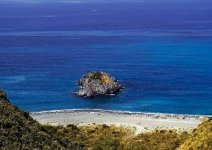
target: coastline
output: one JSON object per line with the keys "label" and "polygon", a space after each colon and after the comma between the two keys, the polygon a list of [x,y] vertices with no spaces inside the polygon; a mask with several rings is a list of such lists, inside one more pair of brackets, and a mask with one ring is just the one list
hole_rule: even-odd
{"label": "coastline", "polygon": [[204,120],[211,115],[194,115],[178,114],[156,113],[137,112],[123,111],[106,110],[100,109],[65,109],[63,110],[56,110],[36,112],[31,112],[30,114],[34,119],[43,124],[58,125],[63,125],[65,126],[69,124],[74,124],[79,126],[90,125],[103,124],[121,126],[125,127],[129,127],[135,129],[136,133],[148,132],[149,131],[167,129],[174,129],[178,131],[190,131],[198,126]]}
{"label": "coastline", "polygon": [[141,112],[127,111],[117,110],[95,109],[91,109],[87,108],[89,109],[68,109],[52,110],[42,111],[34,112],[30,112],[30,114],[35,115],[48,113],[66,113],[83,112],[99,112],[115,114],[119,114],[134,115],[142,115],[150,117],[150,116],[155,117],[177,117],[183,117],[197,119],[200,117],[206,117],[204,118],[212,117],[212,115],[200,115],[184,114],[167,113],[151,112]]}

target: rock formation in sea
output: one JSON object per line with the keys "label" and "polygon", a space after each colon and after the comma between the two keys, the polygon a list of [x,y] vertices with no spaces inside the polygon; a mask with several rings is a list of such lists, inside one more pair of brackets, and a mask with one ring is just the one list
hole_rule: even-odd
{"label": "rock formation in sea", "polygon": [[8,101],[7,98],[7,96],[5,92],[1,90],[0,91],[0,101],[3,100]]}
{"label": "rock formation in sea", "polygon": [[112,77],[108,74],[104,72],[91,72],[86,75],[82,77],[83,78],[76,82],[80,86],[80,90],[76,92],[74,91],[73,93],[78,96],[85,97],[92,97],[100,95],[113,95],[119,92],[124,87],[113,77]]}

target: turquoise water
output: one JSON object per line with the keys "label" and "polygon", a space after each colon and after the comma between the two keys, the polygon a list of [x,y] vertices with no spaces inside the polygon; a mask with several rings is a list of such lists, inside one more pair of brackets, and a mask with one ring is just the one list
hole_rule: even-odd
{"label": "turquoise water", "polygon": [[[1,2],[0,11],[0,87],[8,92],[11,101],[23,109],[30,111],[38,111],[59,109],[88,108],[148,112],[174,113],[191,114],[203,114],[212,115],[212,39],[212,9],[209,7],[210,1],[201,2],[196,0],[194,1],[160,3],[153,0],[148,2],[117,2],[99,3],[94,1],[82,3],[61,3],[57,2],[51,3],[47,1],[44,3],[8,2]],[[76,81],[83,75],[93,70],[103,70],[118,79],[127,88],[114,97],[97,97],[93,99],[87,99],[76,97],[70,92],[77,89]]]}

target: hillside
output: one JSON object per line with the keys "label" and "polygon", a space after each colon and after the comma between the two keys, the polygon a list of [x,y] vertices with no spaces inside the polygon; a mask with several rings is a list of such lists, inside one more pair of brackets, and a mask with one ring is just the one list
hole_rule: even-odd
{"label": "hillside", "polygon": [[86,149],[93,150],[166,150],[173,150],[177,149],[182,150],[212,150],[212,119],[209,119],[201,124],[201,125],[190,134],[185,132],[179,133],[174,130],[164,131],[166,130],[157,130],[153,132],[145,133],[136,135],[134,130],[126,128],[120,127],[103,125],[99,125],[83,126],[79,127],[70,124],[66,127],[58,126],[42,125],[30,117],[29,113],[21,110],[17,107],[11,104],[7,98],[6,94],[2,91],[0,91],[0,149],[3,150],[25,150],[40,149],[49,150],[47,149],[56,150],[66,149],[69,150],[82,150]]}
{"label": "hillside", "polygon": [[209,119],[201,124],[199,126],[197,129],[195,129],[189,137],[184,144],[182,144],[178,150],[212,150],[212,118]]}
{"label": "hillside", "polygon": [[4,92],[0,91],[0,149],[4,150],[19,149],[27,149],[32,150],[33,148],[40,149],[81,149],[83,148],[79,144],[75,144],[68,140],[58,134],[57,135],[55,134],[59,127],[50,127],[41,125],[30,117],[28,112],[25,112],[21,110],[17,107],[11,104],[7,98],[6,94]]}

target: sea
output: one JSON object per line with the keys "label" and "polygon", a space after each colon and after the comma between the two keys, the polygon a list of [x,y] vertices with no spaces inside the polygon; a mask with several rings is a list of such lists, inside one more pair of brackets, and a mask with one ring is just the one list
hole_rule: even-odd
{"label": "sea", "polygon": [[[24,110],[32,112],[67,109],[98,109],[122,111],[181,114],[202,115],[212,115],[212,0],[110,0],[0,0],[0,88],[6,91],[11,102]],[[92,98],[85,98],[77,97],[71,93],[79,88],[76,83],[81,77],[91,71],[103,71],[118,79],[125,89],[115,96],[103,96]]]}

